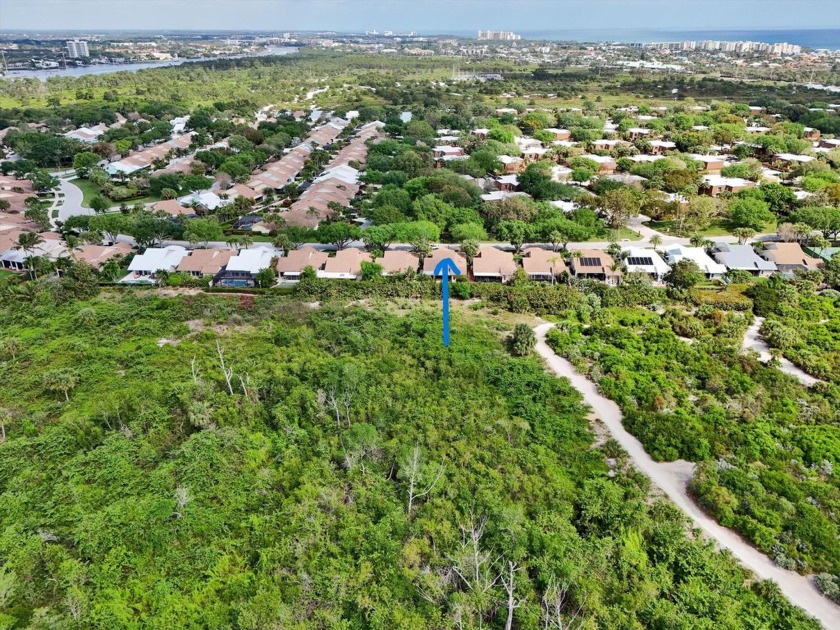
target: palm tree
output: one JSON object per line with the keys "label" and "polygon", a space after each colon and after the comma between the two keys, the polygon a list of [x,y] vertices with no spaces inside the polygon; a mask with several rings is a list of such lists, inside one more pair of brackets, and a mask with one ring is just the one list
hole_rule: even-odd
{"label": "palm tree", "polygon": [[254,239],[252,237],[248,236],[242,236],[242,237],[238,239],[240,245],[246,249],[248,249],[248,247],[254,243]]}
{"label": "palm tree", "polygon": [[738,238],[738,242],[742,245],[747,243],[750,238],[755,235],[755,230],[748,228],[744,227],[740,227],[733,230],[732,234]]}
{"label": "palm tree", "polygon": [[656,253],[658,246],[662,245],[663,240],[661,235],[656,234],[651,237],[649,241],[653,248]]}
{"label": "palm tree", "polygon": [[62,392],[65,397],[65,401],[69,403],[69,391],[73,389],[78,383],[79,379],[77,374],[71,370],[66,368],[62,368],[45,372],[42,378],[45,389],[49,391]]}
{"label": "palm tree", "polygon": [[44,242],[42,237],[38,234],[33,232],[22,232],[17,239],[17,247],[25,253],[27,257],[27,264],[30,275],[35,279],[37,279],[37,275],[34,270],[33,266],[29,263],[32,257],[32,253],[38,245]]}

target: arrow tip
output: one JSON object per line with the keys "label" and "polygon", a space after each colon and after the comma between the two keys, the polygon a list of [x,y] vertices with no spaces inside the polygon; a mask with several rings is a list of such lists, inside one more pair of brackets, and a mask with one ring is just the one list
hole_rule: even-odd
{"label": "arrow tip", "polygon": [[434,270],[435,276],[443,276],[449,273],[456,276],[461,274],[461,272],[451,258],[447,257],[438,262]]}

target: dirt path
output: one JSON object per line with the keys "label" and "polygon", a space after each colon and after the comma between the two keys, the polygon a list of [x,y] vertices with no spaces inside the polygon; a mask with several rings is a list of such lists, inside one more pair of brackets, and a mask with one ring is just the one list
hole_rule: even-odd
{"label": "dirt path", "polygon": [[784,570],[776,565],[766,556],[754,548],[733,531],[719,525],[699,508],[688,494],[687,486],[692,476],[694,464],[681,460],[668,463],[657,463],[648,455],[639,441],[623,428],[621,410],[614,402],[601,395],[594,384],[575,370],[570,362],[554,353],[545,340],[546,334],[553,324],[541,324],[534,329],[537,337],[536,350],[545,360],[551,371],[560,377],[568,378],[608,429],[613,437],[629,455],[636,467],[653,481],[707,536],[716,541],[719,547],[728,549],[739,562],[761,579],[770,579],[777,583],[789,600],[817,619],[829,630],[840,629],[840,608],[821,595],[809,579],[791,571]]}
{"label": "dirt path", "polygon": [[[764,362],[770,361],[771,357],[769,346],[761,337],[759,330],[765,319],[757,316],[745,333],[742,348],[746,349],[749,348],[758,352],[760,360]],[[783,372],[796,378],[804,385],[808,387],[820,381],[816,378],[808,374],[799,368],[786,358],[780,357],[780,362],[779,369]]]}

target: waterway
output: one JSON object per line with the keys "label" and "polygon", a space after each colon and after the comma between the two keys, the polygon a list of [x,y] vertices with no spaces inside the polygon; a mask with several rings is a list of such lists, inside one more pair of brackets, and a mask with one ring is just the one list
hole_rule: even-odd
{"label": "waterway", "polygon": [[210,61],[221,59],[231,59],[252,57],[281,56],[297,52],[298,48],[294,47],[275,47],[253,54],[221,56],[146,62],[117,64],[98,64],[87,66],[75,66],[66,68],[37,70],[11,70],[3,78],[36,78],[44,82],[49,78],[59,76],[77,77],[87,75],[94,75],[128,71],[133,72],[143,69],[175,66],[193,62]]}

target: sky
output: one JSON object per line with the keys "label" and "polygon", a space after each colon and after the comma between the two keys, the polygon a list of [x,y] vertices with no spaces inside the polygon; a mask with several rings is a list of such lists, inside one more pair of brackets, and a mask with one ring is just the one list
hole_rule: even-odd
{"label": "sky", "polygon": [[420,33],[459,33],[480,29],[527,31],[582,29],[652,29],[675,30],[708,29],[763,29],[840,28],[840,0],[392,0],[387,2],[382,0],[0,0],[0,31],[23,30],[330,30],[356,32],[368,30],[416,31]]}

